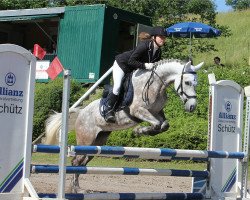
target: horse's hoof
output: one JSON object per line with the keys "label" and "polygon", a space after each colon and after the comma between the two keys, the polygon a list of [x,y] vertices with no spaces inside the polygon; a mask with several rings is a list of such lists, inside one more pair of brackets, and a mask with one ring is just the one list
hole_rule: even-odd
{"label": "horse's hoof", "polygon": [[134,136],[139,137],[142,135],[142,132],[140,127],[137,127],[133,129],[133,132]]}
{"label": "horse's hoof", "polygon": [[72,184],[71,182],[70,187],[69,189],[71,193],[75,193],[75,194],[79,192],[80,188],[81,187],[77,186],[73,183]]}
{"label": "horse's hoof", "polygon": [[170,126],[168,122],[163,122],[163,124],[161,125],[161,129],[162,133],[163,131],[167,131],[168,130]]}
{"label": "horse's hoof", "polygon": [[81,188],[75,187],[71,187],[71,193],[77,194],[80,189]]}
{"label": "horse's hoof", "polygon": [[159,132],[158,130],[153,130],[149,132],[148,133],[149,136],[154,136],[160,133]]}
{"label": "horse's hoof", "polygon": [[133,135],[136,137],[140,137],[141,135],[136,132],[133,132]]}

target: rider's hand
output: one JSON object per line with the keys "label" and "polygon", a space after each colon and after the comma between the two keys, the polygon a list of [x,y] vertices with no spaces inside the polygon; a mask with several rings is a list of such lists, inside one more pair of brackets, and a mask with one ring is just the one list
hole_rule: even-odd
{"label": "rider's hand", "polygon": [[150,70],[152,70],[154,66],[154,64],[152,63],[145,63],[145,69]]}

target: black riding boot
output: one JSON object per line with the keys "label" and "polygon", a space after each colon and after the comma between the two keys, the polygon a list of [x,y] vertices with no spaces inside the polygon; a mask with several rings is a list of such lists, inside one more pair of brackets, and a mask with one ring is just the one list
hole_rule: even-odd
{"label": "black riding boot", "polygon": [[105,120],[110,123],[115,123],[115,113],[114,108],[116,103],[118,99],[118,95],[113,94],[113,93],[114,92],[110,93],[109,97],[107,98],[109,98],[107,103],[108,109],[106,110],[107,114],[105,116]]}

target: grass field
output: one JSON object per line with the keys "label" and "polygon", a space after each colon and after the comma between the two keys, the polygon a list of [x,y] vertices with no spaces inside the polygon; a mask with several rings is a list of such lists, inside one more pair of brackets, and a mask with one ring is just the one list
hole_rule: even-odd
{"label": "grass field", "polygon": [[[137,159],[126,160],[126,159],[115,158],[96,157],[87,165],[92,166],[113,167],[128,167],[149,168],[154,168],[185,169],[202,170],[206,169],[206,164],[204,163],[197,163],[176,161],[168,162],[147,161],[143,160],[144,161]],[[33,154],[32,159],[32,163],[39,164],[58,164],[58,160],[59,156],[58,154],[54,154],[36,153],[38,154]],[[71,158],[68,158],[68,165],[70,165]]]}
{"label": "grass field", "polygon": [[218,50],[217,52],[201,53],[195,53],[194,61],[205,61],[206,64],[213,64],[213,59],[215,56],[219,56],[224,64],[228,65],[228,64],[232,65],[243,64],[249,64],[250,60],[250,21],[250,10],[241,11],[224,13],[219,13],[216,18],[216,22],[220,25],[228,26],[231,31],[232,35],[229,37],[219,37],[216,39],[209,39],[215,46]]}
{"label": "grass field", "polygon": [[[136,159],[127,160],[123,159],[108,158],[102,157],[96,157],[87,165],[90,166],[111,167],[128,167],[147,168],[176,169],[180,169],[184,170],[188,169],[193,170],[205,170],[207,166],[206,163],[188,162],[180,161],[162,162],[152,161],[148,161]],[[58,164],[58,160],[59,156],[58,154],[50,154],[38,153],[32,155],[32,163],[35,164]],[[71,158],[68,158],[68,165],[70,165]],[[248,180],[250,180],[250,176],[248,173]]]}

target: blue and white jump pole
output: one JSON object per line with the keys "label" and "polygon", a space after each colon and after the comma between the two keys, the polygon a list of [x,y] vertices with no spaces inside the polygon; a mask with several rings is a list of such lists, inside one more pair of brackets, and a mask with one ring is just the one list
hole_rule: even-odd
{"label": "blue and white jump pole", "polygon": [[[126,168],[70,167],[66,167],[66,172],[71,173],[77,172],[83,174],[92,173],[99,174],[142,175],[186,176],[203,177],[209,175],[206,179],[205,193],[193,193],[199,196],[194,196],[190,193],[183,194],[185,199],[211,199],[215,200],[224,199],[248,199],[247,192],[243,186],[247,184],[247,168],[249,128],[249,117],[247,118],[244,139],[244,152],[242,149],[242,131],[243,105],[244,91],[238,84],[232,81],[216,81],[210,74],[210,81],[209,126],[208,151],[198,150],[168,149],[125,147],[93,146],[72,146],[69,153],[77,155],[82,154],[94,156],[117,157],[142,158],[147,159],[164,159],[169,160],[173,159],[196,160],[205,160],[209,162],[207,171],[201,172],[186,171],[178,170],[177,171],[153,169]],[[80,198],[103,199],[110,197],[110,199],[123,199],[123,197],[131,199],[142,199],[141,194],[130,193],[122,194],[82,194]],[[60,152],[60,146],[54,146],[38,145],[33,147],[35,152],[39,152],[56,153]],[[43,172],[58,173],[58,166],[33,166],[33,172]],[[183,199],[173,194],[148,194],[147,199],[161,197],[158,199]],[[249,92],[245,92],[247,97],[247,116],[249,116]],[[66,194],[66,197],[77,197],[72,194]],[[51,197],[52,194],[47,194],[47,197]],[[242,172],[245,166],[245,173]],[[41,196],[46,197],[46,193]]]}

